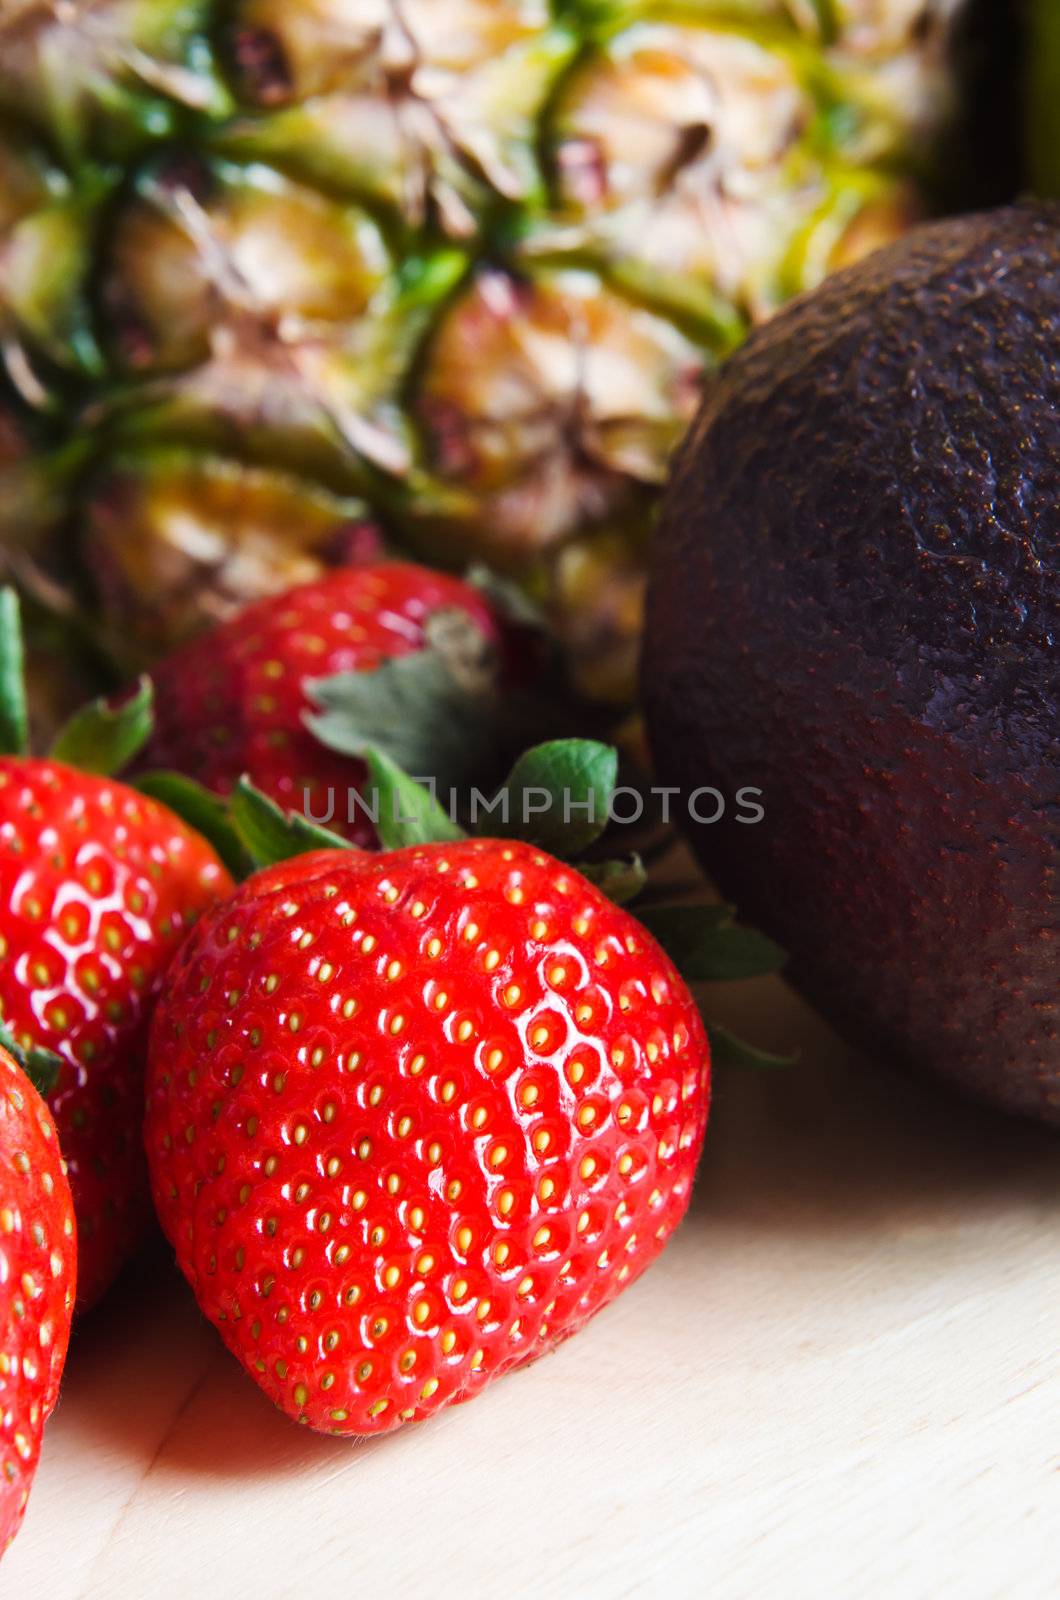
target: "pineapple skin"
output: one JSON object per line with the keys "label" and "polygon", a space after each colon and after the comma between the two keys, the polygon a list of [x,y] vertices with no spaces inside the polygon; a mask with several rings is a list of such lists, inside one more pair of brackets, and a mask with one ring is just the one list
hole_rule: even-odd
{"label": "pineapple skin", "polygon": [[717,363],[780,303],[905,229],[919,214],[932,151],[954,106],[949,44],[966,0],[314,0],[0,0],[0,544],[17,576],[77,607],[123,671],[134,668],[248,600],[392,545],[450,567],[478,558],[519,576],[550,609],[581,689],[617,703],[631,694],[653,508],[671,456]]}

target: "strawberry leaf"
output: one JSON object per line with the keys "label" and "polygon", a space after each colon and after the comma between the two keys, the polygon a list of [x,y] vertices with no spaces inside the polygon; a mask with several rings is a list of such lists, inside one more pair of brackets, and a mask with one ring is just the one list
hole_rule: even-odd
{"label": "strawberry leaf", "polygon": [[489,829],[498,836],[520,838],[564,859],[574,859],[593,843],[606,828],[618,770],[618,753],[611,747],[593,740],[561,739],[535,746],[518,759],[500,793],[507,795],[507,811],[496,818],[491,814]]}
{"label": "strawberry leaf", "polygon": [[29,749],[28,716],[24,678],[24,650],[19,599],[14,589],[8,586],[0,589],[0,754],[20,756],[27,754]]}
{"label": "strawberry leaf", "polygon": [[499,613],[515,625],[547,635],[548,630],[545,615],[520,585],[502,577],[485,565],[476,564],[465,574],[465,581],[480,592]]}
{"label": "strawberry leaf", "polygon": [[365,794],[383,849],[397,849],[408,845],[435,842],[450,842],[466,837],[464,831],[454,822],[429,789],[408,775],[383,751],[371,747],[362,753],[370,772]]}
{"label": "strawberry leaf", "polygon": [[647,873],[640,855],[635,853],[627,858],[579,864],[579,871],[604,894],[616,904],[623,905],[635,900],[647,884]]}
{"label": "strawberry leaf", "polygon": [[153,725],[153,687],[148,676],[141,676],[133,694],[116,705],[103,698],[97,699],[74,714],[57,735],[50,752],[51,758],[84,772],[107,776],[119,772],[139,753],[150,737]]}
{"label": "strawberry leaf", "polygon": [[36,1046],[26,1049],[18,1042],[5,1024],[0,1021],[0,1047],[7,1051],[22,1069],[43,1098],[55,1088],[63,1063],[62,1058],[53,1052]]}
{"label": "strawberry leaf", "polygon": [[735,916],[735,906],[726,903],[704,904],[682,902],[675,904],[653,904],[639,909],[638,918],[665,948],[675,964],[679,964],[694,946],[705,930],[723,929],[731,926]]}
{"label": "strawberry leaf", "polygon": [[428,774],[442,787],[458,786],[472,780],[486,768],[497,742],[501,717],[499,652],[476,624],[463,610],[453,608],[436,612],[425,622],[426,647],[385,662],[374,670],[343,673],[307,682],[304,690],[317,709],[305,712],[303,722],[321,743],[340,754],[361,757],[369,746],[381,752],[407,771]]}
{"label": "strawberry leaf", "polygon": [[706,1024],[711,1047],[712,1064],[716,1066],[761,1069],[782,1069],[792,1066],[797,1060],[797,1055],[781,1055],[766,1051],[745,1041],[717,1022],[708,1020]]}
{"label": "strawberry leaf", "polygon": [[638,909],[638,918],[664,948],[685,978],[694,981],[731,981],[764,975],[781,970],[787,959],[787,953],[760,931],[733,924],[733,907],[686,905],[682,904]]}
{"label": "strawberry leaf", "polygon": [[296,813],[286,813],[272,800],[255,788],[248,778],[242,777],[235,786],[228,807],[228,817],[243,848],[256,869],[321,849],[351,850],[355,848],[349,841]]}
{"label": "strawberry leaf", "polygon": [[210,843],[233,877],[240,880],[251,870],[250,860],[231,821],[225,803],[194,781],[177,772],[155,771],[137,778],[134,787],[140,792],[162,804]]}

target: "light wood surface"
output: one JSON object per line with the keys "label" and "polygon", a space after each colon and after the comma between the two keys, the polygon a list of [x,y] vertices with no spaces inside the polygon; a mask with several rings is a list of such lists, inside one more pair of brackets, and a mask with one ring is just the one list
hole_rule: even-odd
{"label": "light wood surface", "polygon": [[197,1316],[190,1294],[159,1257],[140,1265],[78,1336],[23,1531],[0,1568],[0,1595],[26,1600],[253,1600],[527,1597],[709,1596],[713,1599],[1042,1600],[1060,1593],[1060,1139],[965,1105],[944,1091],[859,1066],[781,984],[764,982],[720,995],[718,1011],[768,1045],[800,1044],[802,1062],[784,1074],[724,1074],[693,1209],[664,1258],[621,1300],[557,1353],[424,1426],[366,1446],[312,1436],[275,1413]]}

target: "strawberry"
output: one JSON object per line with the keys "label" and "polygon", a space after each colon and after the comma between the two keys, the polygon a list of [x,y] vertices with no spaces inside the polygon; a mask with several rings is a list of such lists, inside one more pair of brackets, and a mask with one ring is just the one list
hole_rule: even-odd
{"label": "strawberry", "polygon": [[[70,761],[119,759],[145,729],[146,696],[143,690],[118,716],[99,706],[75,718],[54,747],[67,759],[36,759],[23,754],[0,755],[0,1015],[20,1046],[53,1051],[62,1066],[49,1098],[67,1164],[77,1217],[80,1265],[79,1306],[84,1309],[98,1299],[140,1237],[150,1214],[140,1134],[147,1025],[165,967],[197,915],[231,888],[230,878],[210,846],[165,807],[101,773],[78,770]],[[18,625],[8,590],[0,623],[0,722],[7,746],[24,748],[24,716],[17,685]]]}
{"label": "strawberry", "polygon": [[151,1029],[145,1132],[156,1209],[202,1308],[258,1384],[290,1416],[328,1433],[372,1435],[427,1416],[564,1340],[649,1266],[684,1213],[708,1115],[709,1053],[704,1027],[684,982],[653,937],[573,868],[518,840],[452,838],[373,855],[322,849],[264,869],[200,922],[173,965]]}
{"label": "strawberry", "polygon": [[[457,777],[452,762],[459,752],[472,766],[481,753],[470,736],[473,723],[481,734],[497,683],[517,675],[518,630],[502,622],[497,606],[470,584],[410,563],[387,562],[334,571],[323,578],[253,604],[207,634],[188,643],[154,669],[156,727],[141,764],[189,775],[218,795],[228,795],[242,774],[287,809],[311,811],[352,842],[369,847],[377,842],[370,819],[346,798],[364,780],[364,764],[351,757],[366,740],[398,737],[402,762],[441,778]],[[410,743],[414,727],[423,734],[419,743]]]}
{"label": "strawberry", "polygon": [[76,1278],[76,1247],[73,1202],[53,1118],[31,1081],[6,1048],[0,1047],[0,1554],[7,1548],[21,1524],[39,1454],[43,1427],[55,1405],[69,1337]]}

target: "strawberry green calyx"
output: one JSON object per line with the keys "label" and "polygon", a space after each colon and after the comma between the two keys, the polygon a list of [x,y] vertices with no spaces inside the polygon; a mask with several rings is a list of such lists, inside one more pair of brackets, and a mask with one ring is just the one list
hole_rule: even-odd
{"label": "strawberry green calyx", "polygon": [[19,602],[15,591],[8,586],[0,590],[0,754],[23,755],[29,750],[28,714],[24,680],[24,650]]}
{"label": "strawberry green calyx", "polygon": [[458,825],[430,791],[410,777],[389,757],[371,748],[361,751],[375,788],[380,834],[389,849],[415,843],[449,842],[472,833],[482,836],[521,839],[564,859],[576,859],[600,838],[606,828],[610,803],[617,778],[618,758],[615,749],[593,740],[571,738],[548,741],[533,747],[518,758],[504,783],[489,801],[480,796],[481,812],[466,829]]}
{"label": "strawberry green calyx", "polygon": [[666,950],[687,980],[716,982],[740,980],[779,971],[788,958],[780,946],[757,930],[737,926],[734,921],[735,908],[726,904],[710,906],[679,904],[644,908],[638,918]]}
{"label": "strawberry green calyx", "polygon": [[743,1039],[716,1021],[711,1021],[708,1026],[713,1062],[715,1066],[757,1069],[782,1069],[792,1066],[797,1059],[795,1055],[769,1052]]}
{"label": "strawberry green calyx", "polygon": [[467,836],[465,830],[452,820],[432,792],[412,778],[389,756],[379,749],[368,747],[362,753],[377,802],[378,819],[376,825],[384,849],[398,849],[408,845],[435,842],[450,842]]}
{"label": "strawberry green calyx", "polygon": [[[483,836],[519,839],[574,863],[601,838],[607,827],[618,774],[618,754],[612,747],[593,740],[565,739],[540,744],[519,758],[498,794],[507,803],[471,831]],[[731,981],[779,972],[786,960],[786,953],[760,931],[735,925],[735,909],[728,905],[656,904],[639,905],[636,914],[687,978],[696,981]],[[380,831],[394,827],[389,816],[401,814],[389,848],[415,843],[447,842],[465,836],[431,794],[378,752],[364,751],[377,792]],[[626,903],[648,887],[643,867],[636,859],[580,863],[580,868],[605,893]]]}
{"label": "strawberry green calyx", "polygon": [[83,771],[109,777],[128,765],[149,740],[153,724],[153,690],[149,677],[141,676],[132,695],[115,706],[105,699],[97,699],[74,714],[56,737],[50,752],[52,758]]}
{"label": "strawberry green calyx", "polygon": [[627,858],[619,858],[598,863],[583,862],[580,867],[582,874],[616,904],[624,905],[638,898],[644,891],[648,882],[647,871],[639,854],[634,852]]}
{"label": "strawberry green calyx", "polygon": [[154,770],[136,778],[134,788],[161,803],[208,841],[237,882],[263,868],[318,849],[357,849],[350,841],[295,812],[286,813],[245,776],[239,780],[227,800],[222,800],[200,784],[181,773]]}
{"label": "strawberry green calyx", "polygon": [[[639,901],[633,912],[689,981],[702,983],[741,980],[777,973],[786,962],[786,953],[762,932],[736,924],[733,906],[654,902],[641,858],[579,860],[583,853],[599,843],[608,825],[618,772],[618,754],[612,747],[592,740],[564,738],[533,747],[517,760],[505,784],[481,807],[485,814],[460,825],[431,790],[408,775],[391,757],[373,746],[360,747],[354,752],[369,770],[361,802],[368,805],[383,851],[463,841],[470,837],[519,840],[577,865],[579,871],[616,905]],[[225,849],[214,832],[212,842],[226,860],[235,860],[240,850],[254,871],[318,849],[356,850],[349,840],[298,814],[286,814],[244,777],[236,787],[217,824],[228,836]],[[706,1020],[718,1059],[737,1065],[772,1067],[790,1064],[790,1058],[772,1055],[735,1037],[719,1024]],[[164,799],[194,825],[196,813],[187,811],[177,787],[165,788]]]}
{"label": "strawberry green calyx", "polygon": [[[516,761],[504,789],[509,801],[508,812],[500,818],[495,830],[503,837],[521,837],[563,859],[576,859],[598,840],[606,828],[611,800],[617,783],[618,755],[614,748],[591,740],[563,739],[536,746]],[[541,796],[542,808],[531,816],[532,797]]]}
{"label": "strawberry green calyx", "polygon": [[63,1064],[61,1058],[54,1052],[35,1046],[24,1047],[16,1039],[11,1031],[0,1020],[0,1048],[12,1057],[30,1080],[39,1094],[44,1097],[55,1087]]}
{"label": "strawberry green calyx", "polygon": [[323,745],[341,755],[359,755],[367,744],[384,747],[406,770],[433,774],[444,784],[462,784],[481,771],[486,754],[495,746],[505,710],[501,695],[501,652],[464,611],[449,609],[435,612],[424,624],[425,648],[384,662],[374,672],[352,671],[306,682],[305,691],[314,708],[303,716],[305,725]]}
{"label": "strawberry green calyx", "polygon": [[[733,907],[654,903],[644,864],[637,855],[612,860],[597,849],[609,825],[620,767],[616,749],[593,739],[558,738],[533,745],[516,760],[503,784],[490,795],[471,789],[471,804],[458,816],[439,796],[461,792],[469,770],[482,770],[481,752],[466,758],[478,735],[467,731],[497,728],[488,708],[501,712],[497,646],[465,613],[442,607],[427,620],[427,648],[380,664],[373,671],[341,673],[307,685],[312,709],[302,715],[307,728],[331,749],[357,763],[365,778],[349,791],[350,803],[362,808],[383,851],[462,841],[470,836],[521,841],[578,866],[584,876],[616,904],[637,903],[637,915],[688,980],[703,982],[729,981],[777,972],[786,954],[762,933],[735,924]],[[168,770],[140,776],[136,787],[167,806],[209,841],[236,879],[320,849],[356,850],[353,840],[307,815],[281,807],[244,774],[222,800],[193,780]],[[778,1061],[740,1043],[713,1024],[728,1058],[775,1065]],[[438,774],[429,787],[407,772],[413,762],[420,771]]]}
{"label": "strawberry green calyx", "polygon": [[[115,705],[105,698],[96,699],[76,712],[54,738],[49,758],[80,771],[101,776],[112,776],[128,765],[149,740],[153,725],[153,691],[150,679],[141,676],[131,693]],[[25,756],[30,755],[30,733],[24,673],[25,659],[20,600],[16,591],[10,585],[0,589],[0,755]]]}
{"label": "strawberry green calyx", "polygon": [[541,613],[518,588],[474,566],[463,581],[481,596],[497,626],[491,629],[459,603],[439,606],[423,619],[421,648],[383,660],[369,672],[362,667],[304,681],[303,688],[309,704],[301,722],[320,744],[336,754],[363,758],[368,747],[384,753],[408,773],[430,774],[441,791],[469,786],[487,774],[499,778],[498,755],[518,749],[567,724],[569,692],[557,673],[555,642]]}
{"label": "strawberry green calyx", "polygon": [[213,847],[219,858],[234,878],[240,880],[254,870],[256,864],[247,853],[230,821],[226,804],[202,785],[180,773],[161,770],[146,773],[136,779],[132,787],[163,805],[191,827]]}
{"label": "strawberry green calyx", "polygon": [[235,787],[228,805],[228,821],[256,870],[319,849],[356,849],[353,844],[297,813],[285,814],[277,804],[259,791],[245,778],[241,778]]}
{"label": "strawberry green calyx", "polygon": [[[362,745],[352,750],[368,769],[365,799],[383,849],[393,850],[419,844],[454,842],[469,837],[519,838],[567,859],[577,857],[599,838],[607,824],[608,810],[617,774],[618,752],[593,740],[565,739],[538,745],[519,758],[509,776],[491,799],[475,792],[483,815],[465,828],[441,804],[436,793],[410,776],[390,755],[376,746]],[[256,866],[269,865],[314,848],[354,848],[348,840],[298,814],[286,815],[244,778],[237,786],[227,810],[229,825]],[[532,795],[535,799],[535,814],[522,826],[514,815]],[[547,820],[544,814],[559,806],[560,815]],[[624,863],[623,880],[628,887],[629,865]],[[619,873],[601,875],[617,880]]]}

